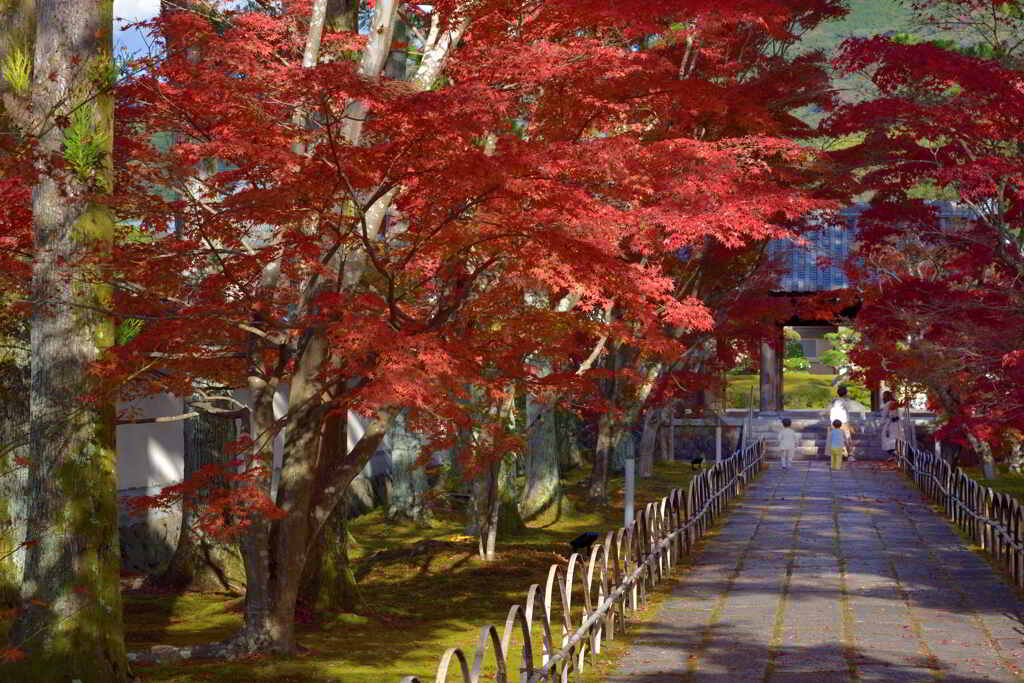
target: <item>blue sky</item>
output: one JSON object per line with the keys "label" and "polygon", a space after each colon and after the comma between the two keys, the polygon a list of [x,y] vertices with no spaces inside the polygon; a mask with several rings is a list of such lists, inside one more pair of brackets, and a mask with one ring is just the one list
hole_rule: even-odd
{"label": "blue sky", "polygon": [[138,30],[125,31],[120,29],[123,23],[147,19],[155,16],[159,9],[159,0],[114,0],[115,32],[115,50],[125,48],[131,53],[145,52],[146,48],[145,40]]}

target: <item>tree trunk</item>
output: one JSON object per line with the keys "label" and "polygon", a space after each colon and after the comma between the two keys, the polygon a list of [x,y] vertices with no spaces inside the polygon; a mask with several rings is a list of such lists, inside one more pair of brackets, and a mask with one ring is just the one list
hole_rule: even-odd
{"label": "tree trunk", "polygon": [[990,444],[976,437],[972,434],[968,433],[967,438],[973,450],[978,454],[981,459],[982,472],[983,478],[990,480],[997,479],[998,473],[994,457]]}
{"label": "tree trunk", "polygon": [[1020,436],[1015,435],[1011,437],[1010,452],[1008,459],[1009,473],[1019,476],[1024,475],[1024,439]]}
{"label": "tree trunk", "polygon": [[[643,404],[651,392],[664,366],[660,363],[654,363],[647,366],[640,384],[634,387],[623,385],[622,380],[616,377],[607,382],[604,388],[605,398],[608,404],[619,409],[620,415],[614,416],[607,412],[600,415],[594,467],[589,486],[588,497],[593,501],[605,502],[607,498],[607,482],[612,456],[620,462],[631,456],[634,447],[631,429]],[[608,362],[617,373],[632,361],[635,354],[627,348],[615,344],[610,352]]]}
{"label": "tree trunk", "polygon": [[[27,467],[16,465],[16,460],[28,459],[29,389],[30,382],[28,353],[29,341],[28,325],[16,329],[4,330],[0,337],[0,607],[11,607],[17,604],[20,594],[21,575],[24,567],[24,549],[20,547],[25,538],[24,488],[27,481]],[[20,51],[29,60],[33,58],[35,31],[35,10],[33,0],[8,0],[0,11],[0,64],[4,64],[12,52]],[[13,95],[13,89],[6,79],[0,78],[0,136],[18,136],[16,117],[5,110],[4,101]],[[26,351],[11,352],[17,346],[23,346]]]}
{"label": "tree trunk", "polygon": [[[319,531],[314,527],[310,532],[315,541],[307,559],[299,599],[301,603],[319,612],[354,612],[362,603],[348,554],[350,536],[348,525],[352,512],[352,491],[347,491]],[[342,419],[340,415],[331,415],[326,419],[320,445],[320,459],[344,458],[347,454],[347,419]]]}
{"label": "tree trunk", "polygon": [[552,507],[558,505],[562,496],[560,478],[555,407],[539,403],[527,394],[526,401],[526,424],[528,429],[525,458],[525,483],[518,510],[524,519],[530,520]]}
{"label": "tree trunk", "polygon": [[578,434],[581,422],[578,416],[568,410],[555,408],[554,413],[554,419],[556,435],[556,445],[558,453],[558,463],[561,471],[565,472],[583,466],[585,462],[579,443],[579,438]]}
{"label": "tree trunk", "polygon": [[609,464],[610,458],[616,446],[619,430],[617,422],[611,415],[606,413],[599,416],[597,440],[595,450],[594,462],[588,489],[588,499],[597,502],[607,502],[607,488]]}
{"label": "tree trunk", "polygon": [[391,483],[387,505],[388,517],[393,518],[402,518],[416,522],[424,522],[428,517],[428,511],[425,505],[424,498],[429,488],[424,465],[417,463],[422,453],[423,443],[422,436],[407,429],[405,415],[398,416],[389,435],[391,464]]}
{"label": "tree trunk", "polygon": [[493,561],[496,557],[496,542],[499,535],[513,534],[526,528],[519,513],[518,503],[514,487],[514,471],[508,459],[494,462],[486,468],[483,474],[474,480],[472,490],[472,514],[467,527],[467,533],[476,534],[478,541],[478,556],[485,561]]}
{"label": "tree trunk", "polygon": [[661,410],[652,408],[647,410],[644,415],[642,435],[639,450],[638,469],[637,476],[643,478],[651,478],[654,473],[654,460],[661,417]]}
{"label": "tree trunk", "polygon": [[100,159],[77,157],[72,142],[66,150],[61,126],[48,127],[39,140],[41,151],[69,158],[68,178],[41,175],[33,194],[35,256],[32,277],[30,460],[26,496],[29,513],[27,536],[32,543],[27,550],[22,589],[22,605],[10,631],[10,645],[26,653],[11,680],[51,682],[56,671],[64,678],[111,683],[130,679],[124,645],[119,578],[120,562],[116,501],[117,479],[113,404],[82,402],[82,397],[94,387],[87,371],[114,341],[113,319],[97,311],[111,305],[110,286],[96,284],[97,275],[73,267],[87,251],[109,250],[113,238],[114,218],[105,206],[85,200],[86,192],[112,192],[113,97],[110,91],[97,93],[92,75],[112,67],[112,0],[70,4],[56,0],[39,0],[32,99],[38,111],[66,114],[82,139],[101,151]]}
{"label": "tree trunk", "polygon": [[350,535],[349,528],[350,510],[346,500],[337,507],[322,529],[306,563],[306,569],[301,588],[299,602],[318,613],[355,612],[362,606],[363,602],[351,565],[349,554]]}
{"label": "tree trunk", "polygon": [[[29,424],[29,369],[12,358],[0,362],[0,607],[15,607],[19,601],[21,578],[24,565],[24,549],[20,546],[25,539],[26,517],[24,508],[27,468],[19,463],[29,456],[29,439],[25,426]],[[4,342],[14,342],[8,339]]]}
{"label": "tree trunk", "polygon": [[674,462],[675,458],[675,427],[674,423],[675,417],[675,401],[670,401],[659,413],[659,425],[658,432],[660,444],[658,451],[658,457],[661,462]]}
{"label": "tree trunk", "polygon": [[[296,416],[289,424],[275,503],[285,516],[270,522],[256,521],[241,541],[247,581],[244,627],[227,645],[211,650],[214,657],[229,654],[249,654],[260,651],[289,654],[295,651],[294,616],[309,558],[317,547],[326,548],[336,531],[327,529],[351,481],[366,464],[391,425],[392,415],[380,412],[370,423],[354,449],[345,456],[343,447],[332,447],[323,436],[342,429],[342,418],[333,416],[324,420],[311,392],[318,391],[313,383],[303,380],[311,369],[319,366],[315,356],[322,351],[316,338],[307,344],[307,359],[301,361],[290,388],[289,403]],[[254,434],[271,429],[272,417],[269,401],[255,401],[253,411]],[[328,549],[321,554],[320,571],[335,551]],[[345,569],[347,554],[338,566]],[[329,593],[334,588],[325,584],[321,583]],[[318,588],[315,600],[323,599]],[[328,566],[327,574],[335,570]]]}
{"label": "tree trunk", "polygon": [[617,433],[613,437],[614,445],[609,466],[609,471],[616,474],[622,474],[625,470],[625,461],[628,459],[635,459],[636,455],[636,446],[632,431],[632,427],[635,417],[630,410],[627,419],[619,424]]}
{"label": "tree trunk", "polygon": [[[182,516],[178,543],[167,569],[147,582],[151,586],[182,590],[214,591],[221,590],[232,592],[239,591],[244,584],[244,573],[240,554],[235,544],[210,539],[201,529],[196,528],[196,510],[193,502],[187,499],[182,502]],[[225,446],[237,438],[233,419],[202,414],[184,422],[184,480],[188,481],[202,466],[223,463]]]}
{"label": "tree trunk", "polygon": [[501,462],[495,462],[486,467],[483,473],[473,481],[473,509],[475,514],[470,523],[470,533],[475,533],[478,540],[478,556],[485,561],[492,561],[495,557],[495,550],[500,510],[500,499],[498,493],[498,484]]}

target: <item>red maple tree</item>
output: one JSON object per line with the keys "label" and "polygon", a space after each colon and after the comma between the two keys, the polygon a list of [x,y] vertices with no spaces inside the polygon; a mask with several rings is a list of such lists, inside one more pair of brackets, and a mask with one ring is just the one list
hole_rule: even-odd
{"label": "red maple tree", "polygon": [[[438,445],[458,446],[469,473],[489,467],[516,439],[500,422],[513,384],[540,384],[587,399],[599,380],[619,388],[603,393],[606,441],[622,431],[658,375],[703,354],[728,315],[742,315],[766,240],[792,234],[802,215],[830,204],[817,195],[815,154],[787,139],[811,133],[791,112],[800,105],[830,103],[819,56],[787,57],[784,48],[801,30],[842,11],[841,1],[801,0],[773,3],[642,0],[559,2],[527,7],[505,0],[435,2],[429,10],[391,0],[375,2],[369,36],[321,27],[323,0],[287,2],[277,15],[222,7],[218,13],[171,12],[148,24],[156,37],[173,46],[118,87],[115,208],[124,222],[113,255],[91,257],[115,279],[117,316],[143,322],[138,334],[112,349],[94,369],[106,380],[104,401],[163,391],[186,397],[210,384],[248,388],[251,398],[236,499],[218,501],[218,517],[244,527],[239,534],[248,579],[244,627],[235,639],[192,654],[294,650],[294,610],[306,558],[349,483],[363,467],[399,411]],[[348,410],[368,417],[367,432],[350,453],[339,436]],[[393,38],[400,15],[421,49],[411,60]],[[270,489],[271,441],[284,433],[279,484]],[[546,357],[559,371],[540,379],[526,357]],[[287,413],[275,418],[273,394],[288,386]],[[529,292],[545,292],[552,306],[529,304]],[[603,349],[612,362],[591,368]],[[187,496],[199,481],[168,493]]]}
{"label": "red maple tree", "polygon": [[851,269],[859,278],[866,302],[857,322],[871,346],[859,351],[859,361],[874,377],[907,382],[925,389],[946,420],[939,436],[971,446],[991,465],[992,449],[1014,439],[1024,424],[1021,330],[1024,323],[1024,240],[1021,193],[1024,99],[1021,94],[1020,33],[1023,18],[1016,3],[995,4],[973,0],[943,0],[913,4],[919,24],[947,32],[942,40],[922,41],[911,36],[880,37],[848,41],[837,65],[867,74],[877,89],[877,97],[841,107],[826,124],[831,133],[859,141],[832,154],[836,162],[849,169],[852,190],[873,192],[872,206],[862,219],[860,262]]}

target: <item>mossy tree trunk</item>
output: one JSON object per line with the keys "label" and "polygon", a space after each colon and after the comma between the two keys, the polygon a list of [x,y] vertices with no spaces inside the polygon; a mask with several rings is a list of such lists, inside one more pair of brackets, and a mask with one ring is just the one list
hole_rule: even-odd
{"label": "mossy tree trunk", "polygon": [[[334,509],[326,523],[310,532],[315,538],[304,567],[298,602],[319,612],[355,612],[361,606],[362,600],[351,566],[349,555],[350,535],[348,523],[351,515],[351,494],[347,491],[344,498]],[[332,415],[325,419],[324,427],[319,446],[322,458],[344,458],[347,443],[346,422],[340,415]]]}
{"label": "mossy tree trunk", "polygon": [[335,509],[328,521],[322,528],[319,536],[307,559],[299,599],[300,603],[320,613],[357,612],[364,603],[353,572],[349,554],[351,538],[349,527],[350,509],[347,501],[343,501]]}
{"label": "mossy tree trunk", "polygon": [[[542,403],[528,394],[526,398],[525,418],[527,433],[525,457],[525,482],[519,504],[519,512],[526,521],[534,518],[548,509],[559,504],[562,493],[559,464],[558,438],[554,406]],[[538,359],[537,364],[541,366],[540,376],[545,376],[550,373],[550,362],[545,359]]]}
{"label": "mossy tree trunk", "polygon": [[1018,431],[1010,436],[1010,450],[1008,458],[1009,473],[1020,476],[1024,474],[1024,437]]}
{"label": "mossy tree trunk", "polygon": [[[28,327],[19,320],[0,320],[0,607],[13,607],[19,598],[24,552],[19,547],[25,537],[24,491],[27,469],[17,463],[28,457],[29,394]],[[0,66],[6,66],[18,59],[32,60],[35,32],[35,9],[33,0],[8,0],[0,5]],[[20,134],[16,124],[17,114],[7,111],[6,103],[11,103],[15,110],[23,109],[25,102],[17,97],[14,84],[0,77],[0,135],[14,137]]]}
{"label": "mossy tree trunk", "polygon": [[554,413],[556,436],[556,445],[558,452],[559,469],[564,472],[583,466],[585,460],[579,442],[579,433],[582,422],[578,416],[569,410],[555,408]]}
{"label": "mossy tree trunk", "polygon": [[642,478],[651,478],[654,473],[654,462],[662,411],[656,408],[651,408],[644,412],[642,437],[640,443],[637,475]]}
{"label": "mossy tree trunk", "polygon": [[390,449],[391,471],[391,484],[388,491],[387,512],[389,517],[405,519],[416,522],[424,522],[429,516],[429,512],[425,504],[425,497],[429,489],[425,465],[418,463],[423,452],[424,440],[422,435],[408,429],[404,411],[396,419],[387,439]]}
{"label": "mossy tree trunk", "polygon": [[29,543],[22,585],[22,604],[10,632],[10,644],[25,654],[10,675],[18,681],[53,681],[57,671],[61,679],[108,683],[126,682],[131,678],[124,645],[119,577],[120,562],[116,500],[114,407],[111,402],[84,402],[81,398],[95,388],[87,370],[114,342],[113,318],[98,311],[110,306],[112,292],[100,273],[77,265],[86,253],[111,248],[114,224],[110,210],[89,196],[111,192],[113,123],[112,0],[70,4],[61,0],[39,0],[32,99],[35,112],[65,115],[64,121],[46,120],[39,141],[42,153],[63,156],[68,163],[64,177],[42,174],[33,192],[34,247],[31,326],[30,462],[26,492]]}
{"label": "mossy tree trunk", "polygon": [[[11,358],[0,360],[0,607],[13,607],[19,602],[21,577],[24,560],[24,550],[19,547],[25,539],[24,491],[26,467],[19,463],[28,458],[28,436],[26,427],[29,423],[29,386],[28,367]],[[10,343],[16,340],[7,339],[2,343]]]}

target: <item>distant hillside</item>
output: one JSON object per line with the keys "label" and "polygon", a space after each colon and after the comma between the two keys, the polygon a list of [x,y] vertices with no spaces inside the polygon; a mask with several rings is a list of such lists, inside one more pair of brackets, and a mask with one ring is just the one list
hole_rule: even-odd
{"label": "distant hillside", "polygon": [[823,24],[807,34],[802,42],[805,50],[823,49],[831,53],[846,39],[852,37],[867,37],[888,32],[907,32],[910,13],[898,0],[850,0],[850,14],[841,20]]}
{"label": "distant hillside", "polygon": [[[823,24],[806,34],[801,42],[801,51],[824,50],[828,58],[833,57],[844,40],[853,37],[868,37],[889,32],[908,32],[911,13],[899,0],[850,0],[850,12],[844,19]],[[860,77],[846,77],[834,82],[843,100],[854,101],[865,98],[869,90]],[[822,116],[822,111],[804,109],[796,113],[799,117],[812,124],[818,123]],[[826,141],[820,140],[811,144],[821,144]]]}

